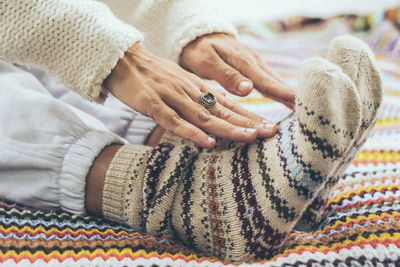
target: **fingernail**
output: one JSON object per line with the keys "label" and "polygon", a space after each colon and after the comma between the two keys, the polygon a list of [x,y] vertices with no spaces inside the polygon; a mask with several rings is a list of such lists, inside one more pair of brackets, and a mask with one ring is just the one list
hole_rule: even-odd
{"label": "fingernail", "polygon": [[247,89],[251,89],[252,85],[251,82],[247,81],[243,81],[239,84],[238,89],[241,92],[246,92],[249,90]]}
{"label": "fingernail", "polygon": [[214,143],[215,141],[215,139],[211,137],[208,137],[208,143]]}
{"label": "fingernail", "polygon": [[272,130],[275,126],[275,124],[268,123],[264,123],[264,125],[263,125],[265,129]]}
{"label": "fingernail", "polygon": [[243,131],[246,133],[252,134],[256,132],[257,129],[249,128],[243,128]]}

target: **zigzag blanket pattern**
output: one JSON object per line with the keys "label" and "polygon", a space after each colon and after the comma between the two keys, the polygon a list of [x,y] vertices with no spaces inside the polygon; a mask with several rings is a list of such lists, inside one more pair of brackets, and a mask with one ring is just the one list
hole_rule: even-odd
{"label": "zigzag blanket pattern", "polygon": [[[378,63],[384,83],[384,99],[375,128],[323,209],[323,218],[312,232],[292,232],[286,245],[269,260],[240,266],[302,266],[306,265],[343,266],[361,265],[359,266],[395,265],[400,263],[400,53],[394,53],[400,43],[400,33],[390,22],[385,21],[375,27],[373,31],[363,37],[377,53]],[[61,212],[43,212],[0,201],[0,265],[9,266],[196,266],[233,266],[228,263],[197,254],[178,243],[136,232],[130,227],[90,217],[76,216]],[[329,41],[336,36],[350,32],[351,28],[342,19],[328,21],[319,26],[318,31],[295,33],[276,34],[275,38],[267,38],[261,30],[248,27],[242,31],[241,41],[259,52],[270,66],[279,72],[290,83],[296,84],[296,70],[302,60],[313,55],[325,56]],[[261,98],[259,94],[255,93],[239,102],[249,109],[276,122],[291,112],[281,105]]]}

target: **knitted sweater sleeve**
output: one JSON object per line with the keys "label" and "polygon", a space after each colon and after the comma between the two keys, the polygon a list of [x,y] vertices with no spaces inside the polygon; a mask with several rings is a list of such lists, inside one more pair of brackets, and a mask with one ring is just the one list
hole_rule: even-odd
{"label": "knitted sweater sleeve", "polygon": [[88,0],[5,0],[0,2],[0,56],[11,62],[22,64],[31,64],[39,66],[53,75],[62,83],[74,90],[84,97],[92,101],[102,102],[106,99],[107,91],[102,86],[103,82],[127,49],[135,43],[143,39],[142,32],[116,18],[108,7],[100,2]]}
{"label": "knitted sweater sleeve", "polygon": [[148,49],[158,55],[172,60],[178,62],[179,57],[183,48],[190,42],[200,36],[213,33],[221,32],[230,34],[236,36],[237,34],[235,27],[225,21],[221,17],[213,8],[208,6],[201,0],[121,0],[117,1],[113,0],[101,0],[109,5],[112,10],[123,20],[133,25],[145,33],[146,37],[143,43]]}

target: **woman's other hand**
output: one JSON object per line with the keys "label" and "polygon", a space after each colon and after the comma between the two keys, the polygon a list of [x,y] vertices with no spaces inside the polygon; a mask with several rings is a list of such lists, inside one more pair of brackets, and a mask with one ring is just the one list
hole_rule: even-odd
{"label": "woman's other hand", "polygon": [[[184,70],[178,65],[169,60],[158,57],[143,48],[140,44],[136,44],[127,50],[123,58],[119,60],[116,66],[104,84],[112,94],[133,109],[153,119],[164,128],[183,138],[187,139],[204,148],[212,148],[215,144],[215,140],[207,135],[206,132],[222,138],[244,142],[250,142],[259,137],[271,137],[277,132],[277,126],[246,110],[237,104],[229,102],[222,94],[208,88],[200,78],[193,74]],[[199,96],[205,92],[210,92],[215,95],[218,101],[214,107],[207,109],[199,104]]]}
{"label": "woman's other hand", "polygon": [[203,36],[190,43],[184,48],[180,58],[180,65],[201,77],[214,80],[221,84],[227,90],[235,95],[244,96],[249,94],[254,87],[262,94],[284,104],[293,110],[295,102],[295,90],[285,82],[263,62],[259,55],[247,47],[241,44],[233,37],[227,34],[218,33]]}

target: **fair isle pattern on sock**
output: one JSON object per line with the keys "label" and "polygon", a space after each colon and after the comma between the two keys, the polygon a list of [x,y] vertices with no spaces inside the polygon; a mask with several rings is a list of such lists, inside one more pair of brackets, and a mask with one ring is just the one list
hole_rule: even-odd
{"label": "fair isle pattern on sock", "polygon": [[339,66],[345,74],[349,76],[354,83],[360,95],[362,103],[362,115],[361,128],[366,130],[361,132],[355,137],[356,142],[348,148],[349,156],[343,159],[343,162],[336,172],[332,179],[328,181],[310,206],[305,212],[295,229],[306,231],[310,231],[323,219],[324,213],[323,208],[337,183],[342,177],[345,171],[350,164],[361,147],[365,143],[373,128],[377,119],[377,113],[382,101],[382,84],[379,72],[376,67],[374,55],[367,44],[356,38],[351,36],[341,36],[331,41],[328,50],[328,60],[333,63]]}
{"label": "fair isle pattern on sock", "polygon": [[[106,218],[125,223],[133,227],[139,231],[146,231],[146,222],[148,217],[155,212],[151,209],[163,199],[165,204],[169,209],[171,206],[163,196],[172,192],[180,181],[176,181],[187,169],[187,161],[193,153],[191,147],[187,146],[176,147],[169,143],[164,142],[153,148],[148,146],[132,145],[126,145],[119,149],[111,163],[106,175],[105,185],[103,191],[103,213]],[[159,223],[167,228],[168,222],[161,222]],[[163,227],[161,227],[159,237],[163,234]],[[164,180],[159,180],[161,172],[163,175]],[[169,197],[169,202],[173,201]]]}
{"label": "fair isle pattern on sock", "polygon": [[312,58],[303,63],[297,103],[296,113],[281,122],[278,134],[273,138],[244,145],[228,150],[200,152],[189,145],[174,145],[170,143],[161,143],[152,150],[140,148],[141,152],[136,152],[137,146],[128,145],[116,154],[107,173],[104,191],[109,191],[109,184],[114,185],[113,179],[121,173],[120,157],[129,158],[129,153],[135,156],[123,171],[130,170],[125,180],[126,184],[120,183],[124,198],[120,202],[122,208],[113,210],[119,203],[110,204],[106,193],[102,206],[113,216],[105,216],[112,219],[135,226],[153,236],[175,239],[205,255],[214,256],[234,262],[246,262],[266,258],[272,249],[282,245],[299,218],[318,192],[333,173],[345,156],[346,149],[352,142],[360,127],[361,121],[361,102],[357,91],[348,77],[344,75],[338,67],[320,58]]}

